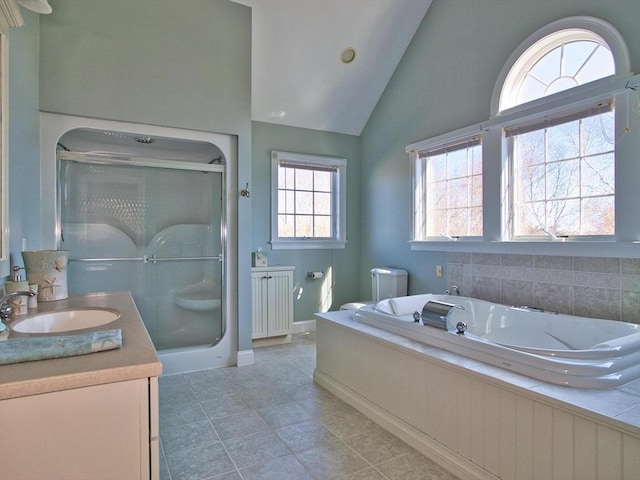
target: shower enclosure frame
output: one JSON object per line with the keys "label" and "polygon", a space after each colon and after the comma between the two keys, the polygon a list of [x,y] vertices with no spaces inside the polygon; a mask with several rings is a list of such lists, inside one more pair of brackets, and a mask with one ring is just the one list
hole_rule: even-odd
{"label": "shower enclosure frame", "polygon": [[42,198],[54,198],[54,202],[41,202],[42,208],[43,244],[58,248],[60,244],[61,224],[60,198],[58,192],[58,162],[56,148],[59,139],[69,131],[84,128],[111,131],[125,132],[135,135],[155,136],[178,140],[191,140],[208,142],[217,146],[223,153],[226,159],[223,189],[226,193],[223,199],[223,217],[221,237],[223,258],[222,267],[222,284],[223,306],[222,317],[224,334],[218,343],[212,346],[191,347],[157,352],[164,367],[163,374],[168,374],[233,365],[237,362],[237,200],[237,196],[232,194],[237,188],[237,136],[174,128],[46,113],[41,113],[41,162]]}

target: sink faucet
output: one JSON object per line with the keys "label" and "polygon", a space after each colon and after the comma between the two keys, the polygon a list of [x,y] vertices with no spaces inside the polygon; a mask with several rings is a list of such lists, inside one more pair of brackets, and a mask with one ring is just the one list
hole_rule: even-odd
{"label": "sink faucet", "polygon": [[35,293],[30,291],[17,291],[8,294],[0,298],[0,322],[7,319],[13,312],[13,307],[8,304],[8,300],[14,297],[21,296],[28,296],[30,297],[35,295]]}

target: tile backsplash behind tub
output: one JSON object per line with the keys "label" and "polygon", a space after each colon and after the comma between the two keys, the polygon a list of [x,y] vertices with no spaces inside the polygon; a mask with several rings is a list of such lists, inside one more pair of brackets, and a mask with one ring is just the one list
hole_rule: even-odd
{"label": "tile backsplash behind tub", "polygon": [[520,306],[526,305],[556,312],[595,318],[602,318],[640,323],[640,259],[634,258],[566,257],[535,255],[464,253],[448,253],[447,262],[448,285],[459,285],[462,295],[504,304]]}

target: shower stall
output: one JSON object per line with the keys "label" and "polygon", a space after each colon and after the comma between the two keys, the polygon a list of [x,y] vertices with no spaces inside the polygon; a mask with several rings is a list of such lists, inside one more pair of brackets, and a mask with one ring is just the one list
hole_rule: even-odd
{"label": "shower stall", "polygon": [[66,130],[56,141],[58,247],[69,252],[68,286],[70,294],[106,291],[130,291],[163,364],[165,374],[233,364],[233,344],[228,326],[229,299],[228,284],[227,167],[233,161],[234,149],[208,139],[193,139],[164,136],[161,127],[150,133],[148,129],[131,126],[126,130],[114,129],[123,125],[108,125],[109,129],[82,126]]}

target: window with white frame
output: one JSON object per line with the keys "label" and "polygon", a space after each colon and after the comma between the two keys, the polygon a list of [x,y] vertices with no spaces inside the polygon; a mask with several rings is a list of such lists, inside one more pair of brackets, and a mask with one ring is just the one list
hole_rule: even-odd
{"label": "window with white frame", "polygon": [[[615,138],[615,120],[612,99],[592,105],[588,105],[570,113],[562,110],[531,122],[517,122],[506,128],[511,169],[512,200],[508,214],[511,219],[511,237],[515,239],[527,237],[553,237],[607,236],[615,234]],[[602,38],[589,30],[570,28],[551,33],[535,43],[524,52],[507,76],[501,98],[501,105],[505,110],[615,74],[615,63],[610,48]]]}
{"label": "window with white frame", "polygon": [[507,130],[507,136],[511,144],[513,195],[513,238],[533,236],[570,237],[589,235],[613,235],[615,231],[615,176],[614,145],[614,116],[609,104],[572,116]]}
{"label": "window with white frame", "polygon": [[272,151],[272,235],[271,244],[274,249],[327,248],[344,248],[346,241],[346,160],[342,158],[320,156],[278,151]]}
{"label": "window with white frame", "polygon": [[425,146],[416,153],[414,197],[415,218],[414,229],[414,238],[418,240],[439,239],[456,239],[466,237],[482,237],[482,153],[480,136],[475,136],[442,145]]}
{"label": "window with white frame", "polygon": [[[538,252],[534,242],[529,248],[521,241],[558,240],[577,240],[571,244],[587,252],[595,252],[586,240],[605,240],[616,243],[623,239],[637,240],[640,227],[629,223],[632,217],[619,207],[638,197],[631,181],[623,176],[637,175],[635,153],[640,145],[637,135],[629,135],[640,123],[636,117],[640,76],[630,76],[628,52],[621,36],[610,24],[590,17],[574,17],[553,22],[531,36],[517,48],[500,74],[491,103],[492,116],[484,122],[407,146],[414,159],[414,201],[412,249],[433,249],[427,242],[444,238],[429,228],[429,196],[420,203],[420,190],[428,191],[427,168],[421,164],[429,151],[438,153],[435,147],[460,144],[459,138],[470,138],[473,133],[481,137],[480,156],[485,159],[482,178],[484,193],[482,198],[483,226],[481,251],[494,251],[496,241],[510,242],[509,252]],[[441,243],[436,249],[456,252],[461,248]],[[545,251],[566,251],[546,246]],[[444,237],[459,237],[449,233]],[[559,241],[558,247],[568,244]]]}

